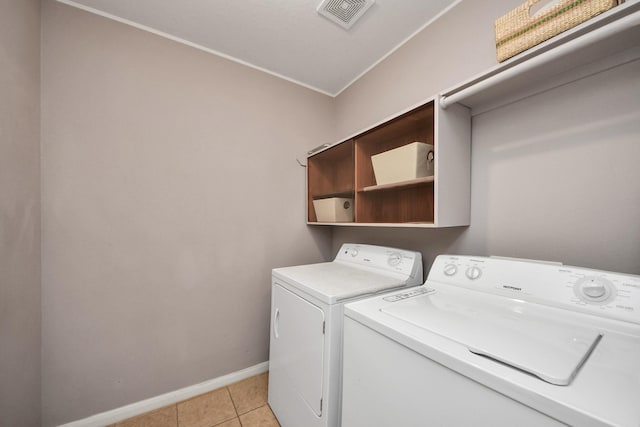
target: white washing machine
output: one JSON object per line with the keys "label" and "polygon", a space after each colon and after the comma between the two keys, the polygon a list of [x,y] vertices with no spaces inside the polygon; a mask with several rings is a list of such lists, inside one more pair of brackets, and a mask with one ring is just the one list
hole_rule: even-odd
{"label": "white washing machine", "polygon": [[640,277],[561,265],[521,260],[459,256],[438,256],[423,286],[345,305],[343,397],[342,425],[350,427],[423,426],[640,426]]}
{"label": "white washing machine", "polygon": [[343,306],[347,302],[398,288],[420,285],[423,280],[421,253],[370,245],[344,244],[332,262],[273,269],[272,275],[272,309],[269,372],[268,402],[282,427],[340,427],[343,315]]}

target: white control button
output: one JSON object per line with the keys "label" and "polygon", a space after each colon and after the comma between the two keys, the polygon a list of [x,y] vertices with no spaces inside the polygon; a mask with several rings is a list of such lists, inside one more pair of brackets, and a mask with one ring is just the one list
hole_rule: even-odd
{"label": "white control button", "polygon": [[358,251],[357,249],[353,249],[350,251],[350,255],[353,257],[356,257],[358,255]]}
{"label": "white control button", "polygon": [[472,266],[467,269],[465,273],[468,278],[472,280],[476,280],[477,279],[481,276],[482,272],[482,271],[479,267],[475,266]]}
{"label": "white control button", "polygon": [[457,266],[454,264],[446,264],[444,268],[444,274],[447,276],[452,276],[456,274],[458,270]]}

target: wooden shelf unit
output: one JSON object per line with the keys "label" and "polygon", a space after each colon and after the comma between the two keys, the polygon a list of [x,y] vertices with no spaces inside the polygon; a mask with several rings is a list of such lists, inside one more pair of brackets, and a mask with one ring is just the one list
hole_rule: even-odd
{"label": "wooden shelf unit", "polygon": [[[468,109],[458,106],[442,114],[434,98],[425,102],[355,135],[344,141],[330,146],[321,151],[313,152],[308,156],[307,223],[312,224],[424,227],[461,226],[469,224],[470,202],[470,118]],[[413,142],[421,142],[434,145],[436,175],[391,184],[377,185],[371,159],[374,155],[407,145]],[[321,223],[317,221],[312,200],[326,197],[348,197],[354,199],[354,223]],[[444,197],[445,203],[439,203],[438,196],[446,191],[452,191]]]}

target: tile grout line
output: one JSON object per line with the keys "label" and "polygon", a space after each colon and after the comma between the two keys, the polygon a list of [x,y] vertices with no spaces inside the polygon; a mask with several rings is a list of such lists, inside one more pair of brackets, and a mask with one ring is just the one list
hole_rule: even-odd
{"label": "tile grout line", "polygon": [[[238,411],[234,400],[231,392],[228,386],[226,386],[224,387],[227,392],[232,403],[233,408],[236,415],[235,418],[237,418],[239,423],[241,424],[240,421]],[[226,422],[232,420],[231,418],[230,420],[224,421]]]}
{"label": "tile grout line", "polygon": [[239,418],[239,412],[237,408],[237,406],[233,397],[233,395],[230,390],[228,386],[225,386],[225,388],[229,396],[231,401],[234,408],[235,414],[236,412],[236,417]]}
{"label": "tile grout line", "polygon": [[237,418],[239,419],[240,414],[235,401],[231,392],[231,391],[228,386],[224,387],[226,388],[228,392],[235,410]]}

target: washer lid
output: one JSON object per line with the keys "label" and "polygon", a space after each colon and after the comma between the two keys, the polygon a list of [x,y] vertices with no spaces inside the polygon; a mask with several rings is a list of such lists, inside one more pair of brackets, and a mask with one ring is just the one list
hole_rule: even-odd
{"label": "washer lid", "polygon": [[569,385],[602,337],[598,331],[564,321],[558,316],[551,315],[549,310],[524,302],[501,297],[473,295],[468,292],[437,289],[431,294],[399,301],[381,310],[382,312],[419,327],[458,342],[468,348],[470,352],[484,356],[534,375],[547,382],[557,385]]}
{"label": "washer lid", "polygon": [[386,275],[381,272],[374,272],[364,268],[351,266],[336,262],[321,263],[273,269],[273,275],[306,293],[328,304],[333,304],[339,301],[355,297],[374,293],[403,286],[407,283],[408,277],[402,278],[395,274]]}

